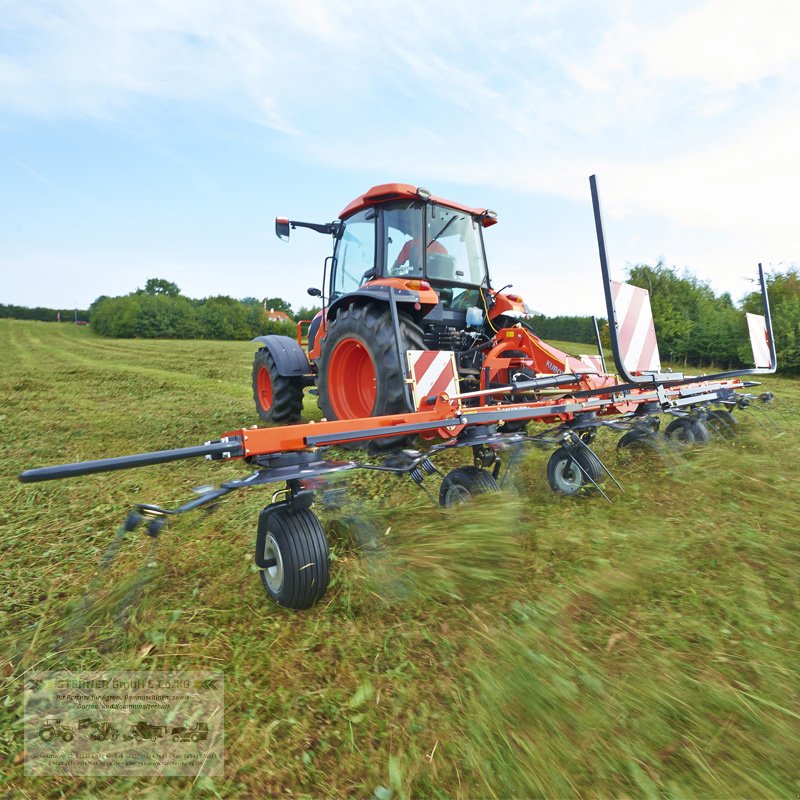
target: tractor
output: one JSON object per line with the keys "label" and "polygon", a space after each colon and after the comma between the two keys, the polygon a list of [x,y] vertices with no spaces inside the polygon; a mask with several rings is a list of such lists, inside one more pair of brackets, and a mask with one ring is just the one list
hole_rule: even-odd
{"label": "tractor", "polygon": [[65,742],[70,742],[74,737],[74,730],[69,726],[62,725],[62,719],[58,718],[46,718],[38,733],[40,739],[45,742],[49,742],[57,738],[61,738]]}
{"label": "tractor", "polygon": [[[525,323],[528,311],[521,296],[491,287],[482,232],[497,222],[497,213],[436,197],[424,188],[397,183],[375,186],[348,204],[333,223],[310,223],[277,217],[275,234],[288,242],[291,229],[306,228],[333,237],[333,253],[325,259],[322,288],[309,288],[308,294],[321,299],[322,309],[304,331],[299,323],[297,339],[276,335],[259,336],[251,377],[257,413],[265,421],[284,425],[300,421],[304,389],[313,385],[323,417],[331,421],[401,413],[416,409],[409,385],[408,351],[451,351],[455,355],[460,393],[482,391],[547,374],[558,387],[590,389],[613,384],[614,377],[541,341]],[[473,403],[494,402],[489,394]],[[507,423],[508,431],[525,423]]]}

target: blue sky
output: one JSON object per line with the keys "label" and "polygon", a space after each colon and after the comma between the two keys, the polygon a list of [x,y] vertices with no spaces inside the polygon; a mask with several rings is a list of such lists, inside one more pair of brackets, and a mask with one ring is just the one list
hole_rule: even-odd
{"label": "blue sky", "polygon": [[778,270],[800,261],[797,191],[800,186],[800,6],[796,2],[720,0],[689,2],[441,2],[207,2],[199,0],[0,2],[0,302],[84,308],[99,295],[128,293],[155,276],[174,280],[187,295],[283,296],[296,306],[310,302],[304,289],[318,284],[330,240],[308,231],[296,231],[288,245],[274,238],[274,216],[330,222],[351,199],[376,183],[399,181],[425,186],[438,195],[498,210],[501,223],[487,231],[487,249],[495,286],[511,282],[533,308],[548,313],[603,313],[603,304],[588,182],[591,172],[599,176],[613,273],[622,278],[627,264],[658,260],[685,267],[736,299],[750,289],[758,260]]}

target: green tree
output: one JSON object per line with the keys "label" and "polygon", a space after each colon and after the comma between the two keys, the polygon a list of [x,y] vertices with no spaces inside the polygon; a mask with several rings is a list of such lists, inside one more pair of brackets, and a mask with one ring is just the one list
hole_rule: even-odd
{"label": "green tree", "polygon": [[216,296],[204,300],[197,310],[202,338],[221,339],[247,339],[253,337],[252,319],[248,317],[249,308],[229,296]]}
{"label": "green tree", "polygon": [[144,293],[150,295],[165,295],[171,297],[176,297],[181,294],[179,287],[175,283],[159,278],[151,278],[145,283]]}
{"label": "green tree", "polygon": [[295,321],[308,320],[313,320],[317,313],[321,312],[321,307],[315,306],[307,307],[303,306],[298,309],[294,316]]}
{"label": "green tree", "polygon": [[277,297],[265,298],[263,301],[263,307],[267,309],[267,310],[272,309],[286,313],[289,317],[294,318],[294,315],[290,304],[281,298]]}

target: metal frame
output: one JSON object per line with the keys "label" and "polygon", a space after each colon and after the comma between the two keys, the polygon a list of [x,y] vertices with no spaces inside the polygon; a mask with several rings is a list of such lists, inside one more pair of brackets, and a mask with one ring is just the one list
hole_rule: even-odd
{"label": "metal frame", "polygon": [[[596,175],[590,175],[590,185],[599,255],[608,320],[612,351],[614,362],[620,376],[629,384],[675,383],[684,379],[683,374],[673,373],[650,373],[643,375],[634,375],[628,372],[622,359],[618,335],[618,324],[613,298],[597,180]],[[753,374],[773,374],[777,367],[777,360],[766,284],[762,264],[758,263],[758,275],[761,292],[763,309],[767,330],[771,364],[769,368],[753,368],[729,371],[685,379],[692,382],[701,381],[705,379],[738,377]]]}

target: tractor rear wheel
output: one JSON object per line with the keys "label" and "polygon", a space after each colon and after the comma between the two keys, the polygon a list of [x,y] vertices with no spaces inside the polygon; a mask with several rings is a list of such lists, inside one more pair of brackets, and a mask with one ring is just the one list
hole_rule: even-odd
{"label": "tractor rear wheel", "polygon": [[255,353],[252,376],[254,400],[258,414],[264,421],[279,424],[292,424],[300,421],[303,404],[303,379],[279,375],[275,359],[267,348],[261,348]]}
{"label": "tractor rear wheel", "polygon": [[473,466],[468,466],[454,469],[446,475],[440,487],[439,500],[441,506],[447,508],[466,503],[472,496],[489,492],[497,492],[500,488],[491,473]]}
{"label": "tractor rear wheel", "polygon": [[259,571],[262,583],[268,595],[280,605],[296,610],[307,609],[316,603],[325,593],[329,580],[329,551],[326,537],[318,518],[311,510],[306,508],[295,511],[288,509],[278,509],[271,514],[263,554],[264,560],[274,560],[274,565]]}
{"label": "tractor rear wheel", "polygon": [[[388,308],[374,305],[353,306],[338,313],[335,319],[330,322],[327,334],[323,342],[319,368],[319,406],[326,420],[337,420],[380,416],[414,410],[407,400],[403,374],[398,359],[391,317]],[[425,350],[422,331],[407,315],[400,313],[399,318],[400,332],[400,349],[403,359],[407,350]],[[374,445],[380,449],[408,442],[408,436],[374,440]]]}

